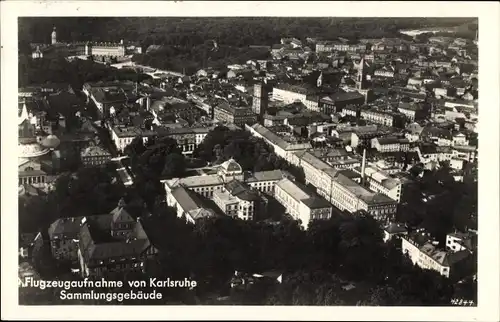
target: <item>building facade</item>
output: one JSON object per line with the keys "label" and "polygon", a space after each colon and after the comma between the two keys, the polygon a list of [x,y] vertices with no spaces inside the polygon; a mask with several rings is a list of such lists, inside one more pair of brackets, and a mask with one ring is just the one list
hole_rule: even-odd
{"label": "building facade", "polygon": [[250,107],[233,107],[226,103],[224,103],[219,105],[214,108],[214,120],[224,124],[234,124],[240,127],[244,127],[245,124],[255,124],[257,121],[257,114],[254,113]]}
{"label": "building facade", "polygon": [[323,220],[330,219],[332,214],[332,205],[322,198],[315,196],[311,193],[306,192],[303,188],[299,187],[296,183],[285,177],[276,184],[274,196],[279,203],[285,207],[286,212],[292,216],[296,220],[300,220],[301,224],[304,229],[308,229],[309,223],[313,220]]}
{"label": "building facade", "polygon": [[257,115],[263,115],[267,109],[268,103],[268,94],[266,86],[260,83],[258,83],[254,85],[254,89],[252,105],[252,111]]}

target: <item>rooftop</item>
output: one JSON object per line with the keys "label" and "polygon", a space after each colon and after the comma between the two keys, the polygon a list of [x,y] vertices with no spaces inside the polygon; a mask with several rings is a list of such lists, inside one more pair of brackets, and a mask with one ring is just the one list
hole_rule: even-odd
{"label": "rooftop", "polygon": [[200,207],[201,203],[193,192],[181,186],[180,186],[173,189],[172,192],[173,197],[175,198],[177,202],[184,211],[187,212],[201,208]]}
{"label": "rooftop", "polygon": [[255,172],[244,181],[248,182],[252,182],[269,181],[276,181],[281,180],[284,176],[284,172],[281,170],[272,170],[268,171],[263,171]]}
{"label": "rooftop", "polygon": [[342,174],[342,171],[339,171],[336,176],[334,180],[339,184],[350,191],[351,193],[359,198],[368,204],[391,203],[395,202],[391,198],[379,193],[375,193],[362,186],[348,177]]}
{"label": "rooftop", "polygon": [[311,147],[310,143],[306,143],[288,142],[282,137],[269,130],[269,129],[257,123],[250,127],[251,129],[259,134],[267,140],[285,150],[303,150],[310,149]]}
{"label": "rooftop", "polygon": [[177,178],[166,180],[165,183],[170,187],[176,187],[180,185],[188,188],[195,187],[203,186],[222,185],[223,181],[218,174],[213,174],[209,175],[205,175],[193,176],[182,178]]}
{"label": "rooftop", "polygon": [[240,181],[236,180],[231,181],[225,185],[225,188],[231,195],[243,200],[250,201],[256,201],[260,200],[260,198],[257,192],[252,190],[251,189],[251,188],[244,183]]}

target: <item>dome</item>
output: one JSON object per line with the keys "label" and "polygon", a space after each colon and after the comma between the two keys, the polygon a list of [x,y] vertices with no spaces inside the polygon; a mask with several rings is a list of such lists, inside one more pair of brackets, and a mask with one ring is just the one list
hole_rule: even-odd
{"label": "dome", "polygon": [[49,135],[45,138],[42,140],[41,145],[46,148],[53,149],[60,145],[60,141],[57,136],[56,136],[52,134],[50,135]]}
{"label": "dome", "polygon": [[31,142],[33,143],[19,144],[18,147],[18,157],[21,158],[33,158],[42,156],[46,154],[50,151],[49,149],[44,147],[38,143],[36,142]]}
{"label": "dome", "polygon": [[242,172],[242,168],[241,167],[234,159],[230,159],[221,164],[221,168],[227,173],[228,172]]}

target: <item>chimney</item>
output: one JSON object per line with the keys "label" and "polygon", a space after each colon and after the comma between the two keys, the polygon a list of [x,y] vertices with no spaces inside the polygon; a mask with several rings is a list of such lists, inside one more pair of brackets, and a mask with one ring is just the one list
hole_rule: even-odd
{"label": "chimney", "polygon": [[146,110],[149,111],[150,109],[151,99],[149,95],[146,97]]}
{"label": "chimney", "polygon": [[361,171],[361,180],[363,184],[364,182],[365,176],[366,160],[366,149],[363,150],[363,155]]}

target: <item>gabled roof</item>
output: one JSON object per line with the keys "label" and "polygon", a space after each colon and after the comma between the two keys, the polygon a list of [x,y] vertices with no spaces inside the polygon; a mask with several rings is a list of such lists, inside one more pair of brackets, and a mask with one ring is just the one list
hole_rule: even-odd
{"label": "gabled roof", "polygon": [[115,223],[120,223],[133,222],[134,220],[127,210],[125,210],[125,208],[119,206],[117,207],[111,211],[112,218],[112,222]]}

